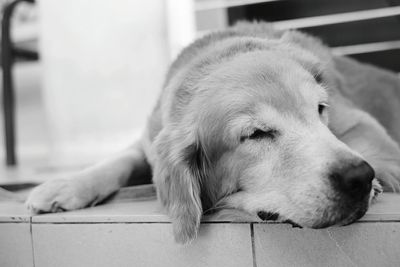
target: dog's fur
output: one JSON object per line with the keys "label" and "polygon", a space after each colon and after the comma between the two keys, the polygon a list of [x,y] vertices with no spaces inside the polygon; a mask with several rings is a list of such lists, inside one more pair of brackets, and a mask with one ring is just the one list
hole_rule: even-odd
{"label": "dog's fur", "polygon": [[36,188],[27,200],[28,207],[35,212],[52,212],[82,208],[97,203],[128,183],[129,177],[137,177],[151,168],[159,199],[172,219],[176,241],[187,242],[195,238],[203,213],[219,210],[235,210],[246,216],[263,215],[269,219],[288,220],[301,226],[317,228],[351,223],[366,212],[371,197],[380,187],[376,180],[366,182],[367,195],[345,196],[339,191],[334,173],[349,169],[365,160],[375,169],[376,177],[386,191],[398,191],[400,176],[400,150],[396,141],[400,142],[400,124],[394,114],[399,114],[400,84],[394,74],[341,57],[336,57],[317,39],[296,31],[278,31],[263,23],[254,24],[242,23],[225,31],[211,34],[195,42],[184,50],[170,68],[162,93],[149,121],[142,139],[127,150],[112,158],[77,174],[71,179],[51,180]]}

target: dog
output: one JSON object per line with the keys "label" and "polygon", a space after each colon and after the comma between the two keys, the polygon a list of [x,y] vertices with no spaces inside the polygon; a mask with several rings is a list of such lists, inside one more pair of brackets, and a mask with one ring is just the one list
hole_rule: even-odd
{"label": "dog", "polygon": [[277,30],[267,23],[250,23],[242,22],[224,31],[212,33],[198,40],[183,50],[170,67],[159,100],[152,113],[141,139],[126,150],[98,164],[83,170],[68,178],[49,180],[32,191],[25,204],[33,213],[54,212],[84,208],[99,203],[133,179],[152,174],[158,198],[172,221],[174,236],[177,242],[186,243],[196,238],[202,214],[216,212],[238,214],[257,220],[287,221],[302,227],[322,228],[334,225],[348,225],[365,214],[373,198],[381,191],[400,191],[400,124],[393,111],[399,114],[400,84],[395,74],[342,57],[334,55],[319,39],[294,30]]}

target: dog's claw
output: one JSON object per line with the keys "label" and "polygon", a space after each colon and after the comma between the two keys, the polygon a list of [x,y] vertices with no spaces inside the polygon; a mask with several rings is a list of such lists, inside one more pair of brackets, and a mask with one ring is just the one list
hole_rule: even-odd
{"label": "dog's claw", "polygon": [[370,202],[375,202],[379,194],[381,194],[383,191],[383,189],[381,185],[377,179],[375,177],[372,182],[372,188],[370,196]]}

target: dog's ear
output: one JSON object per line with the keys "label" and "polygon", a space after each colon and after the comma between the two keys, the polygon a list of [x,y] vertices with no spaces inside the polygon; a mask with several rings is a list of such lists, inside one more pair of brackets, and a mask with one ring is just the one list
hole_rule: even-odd
{"label": "dog's ear", "polygon": [[155,144],[158,158],[154,167],[154,181],[156,184],[159,198],[166,209],[172,221],[175,240],[180,243],[187,243],[196,238],[201,218],[203,212],[201,200],[201,187],[203,176],[207,167],[206,158],[203,150],[201,146],[190,133],[185,134],[181,132],[168,132],[164,129],[157,137]]}

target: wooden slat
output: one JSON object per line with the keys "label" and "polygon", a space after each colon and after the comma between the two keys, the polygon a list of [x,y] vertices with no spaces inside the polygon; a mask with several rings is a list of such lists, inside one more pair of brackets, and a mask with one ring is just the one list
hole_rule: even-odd
{"label": "wooden slat", "polygon": [[350,12],[329,15],[317,16],[312,17],[280,21],[272,23],[278,29],[286,29],[303,28],[319,26],[336,24],[350,22],[366,20],[375,19],[400,15],[400,6],[392,7]]}
{"label": "wooden slat", "polygon": [[361,44],[337,47],[332,48],[333,53],[337,55],[346,55],[359,54],[375,52],[390,50],[396,49],[400,49],[400,40],[397,40],[393,41],[380,42]]}
{"label": "wooden slat", "polygon": [[214,9],[222,8],[226,8],[245,5],[261,3],[276,1],[279,1],[277,0],[197,0],[195,3],[195,10],[198,11]]}
{"label": "wooden slat", "polygon": [[[400,6],[397,7],[383,8],[368,10],[351,12],[329,15],[317,16],[297,19],[277,21],[271,23],[276,29],[280,29],[282,30],[287,29],[312,28],[312,27],[332,25],[344,23],[354,22],[375,19],[391,17],[395,16],[400,15]],[[214,30],[222,30],[220,29],[210,29],[206,30],[198,31],[196,35],[200,37]]]}

